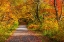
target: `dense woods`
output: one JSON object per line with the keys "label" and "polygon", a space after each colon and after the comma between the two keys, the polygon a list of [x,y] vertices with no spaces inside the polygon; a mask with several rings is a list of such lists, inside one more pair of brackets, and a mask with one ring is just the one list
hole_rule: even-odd
{"label": "dense woods", "polygon": [[49,37],[49,38],[54,40],[58,42],[61,41],[59,42],[63,42],[64,40],[64,23],[63,25],[64,21],[64,0],[0,0],[0,42],[4,42],[9,36],[10,34],[11,36],[11,32],[16,29],[21,21],[26,22],[28,30],[29,29],[30,30],[41,32],[41,34],[43,34],[45,36]]}

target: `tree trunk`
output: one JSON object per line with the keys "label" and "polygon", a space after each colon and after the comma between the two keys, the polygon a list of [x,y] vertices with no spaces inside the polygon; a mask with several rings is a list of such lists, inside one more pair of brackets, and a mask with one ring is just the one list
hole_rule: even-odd
{"label": "tree trunk", "polygon": [[57,21],[60,21],[62,14],[62,0],[54,0],[54,6],[56,14],[56,17]]}
{"label": "tree trunk", "polygon": [[36,4],[36,11],[35,9],[36,13],[36,17],[37,21],[41,23],[40,19],[39,18],[39,0],[35,0]]}
{"label": "tree trunk", "polygon": [[56,14],[56,20],[59,21],[58,15],[58,11],[56,5],[57,7],[56,0],[54,0],[54,7]]}

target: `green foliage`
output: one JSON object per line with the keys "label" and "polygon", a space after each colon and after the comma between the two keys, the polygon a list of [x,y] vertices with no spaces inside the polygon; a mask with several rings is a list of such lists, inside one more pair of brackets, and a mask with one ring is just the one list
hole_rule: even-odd
{"label": "green foliage", "polygon": [[44,26],[40,29],[42,29],[44,35],[51,37],[55,35],[58,31],[58,25],[55,21],[54,19],[53,21],[48,19],[49,20],[44,20],[44,23],[42,25]]}
{"label": "green foliage", "polygon": [[0,24],[0,34],[1,38],[0,36],[0,42],[5,42],[5,40],[12,34],[12,30],[13,32],[18,26],[18,22],[14,22],[13,25],[8,26],[10,25],[5,25],[4,28],[2,24]]}
{"label": "green foliage", "polygon": [[[4,42],[11,34],[13,30],[14,31],[17,27],[19,23],[18,24],[19,20],[24,22],[28,22],[27,23],[28,26],[27,26],[29,30],[39,31],[40,32],[45,36],[50,37],[48,38],[53,38],[57,40],[63,41],[64,39],[64,27],[63,22],[64,24],[64,18],[60,21],[59,22],[56,20],[56,16],[55,11],[53,6],[45,2],[41,2],[41,0],[40,1],[38,8],[38,11],[37,8],[36,4],[34,0],[3,0],[5,1],[0,0],[0,42]],[[38,12],[38,17],[37,19],[36,12],[37,10]],[[62,9],[63,11],[61,12],[64,12],[64,6]],[[60,12],[61,11],[57,12],[60,13]],[[40,19],[40,23],[39,21]]]}
{"label": "green foliage", "polygon": [[64,18],[63,17],[59,23],[59,30],[57,34],[55,35],[55,39],[61,42],[63,42],[64,40],[64,24],[63,26],[64,22]]}
{"label": "green foliage", "polygon": [[10,13],[11,9],[10,6],[11,8],[9,1],[7,0],[2,1],[4,2],[0,1],[0,3],[2,3],[0,7],[0,42],[5,42],[5,41],[12,33],[12,31],[16,29],[18,25],[18,20],[15,15],[11,12]]}

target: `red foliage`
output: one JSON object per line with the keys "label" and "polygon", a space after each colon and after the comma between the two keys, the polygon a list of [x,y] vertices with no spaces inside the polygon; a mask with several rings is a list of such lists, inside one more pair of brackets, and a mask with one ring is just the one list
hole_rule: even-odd
{"label": "red foliage", "polygon": [[[56,6],[58,13],[58,15],[60,15],[62,10],[62,0],[56,0]],[[50,5],[54,6],[54,0],[50,0],[49,3]]]}

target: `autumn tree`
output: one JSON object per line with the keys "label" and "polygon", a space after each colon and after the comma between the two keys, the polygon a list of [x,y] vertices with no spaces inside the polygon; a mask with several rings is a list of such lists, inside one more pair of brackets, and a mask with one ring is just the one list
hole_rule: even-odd
{"label": "autumn tree", "polygon": [[35,12],[37,20],[37,21],[41,23],[39,16],[39,10],[40,0],[36,0],[33,2],[37,5],[34,6],[36,7],[35,11],[36,13]]}
{"label": "autumn tree", "polygon": [[[2,3],[0,7],[0,28],[6,28],[8,29],[4,29],[4,31],[9,29],[7,28],[11,28],[13,26],[14,26],[15,23],[18,23],[18,21],[16,17],[12,12],[10,2],[7,0],[2,1],[4,2],[0,1]],[[14,18],[15,18],[15,19],[14,20]],[[3,27],[3,25],[4,25],[4,26]]]}
{"label": "autumn tree", "polygon": [[[61,17],[62,13],[62,0],[54,0],[54,6],[56,14],[56,18],[58,22],[59,21]],[[58,5],[58,3],[59,3],[59,4]]]}

